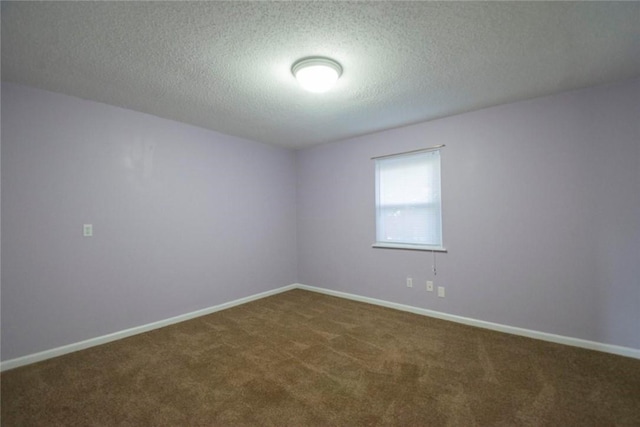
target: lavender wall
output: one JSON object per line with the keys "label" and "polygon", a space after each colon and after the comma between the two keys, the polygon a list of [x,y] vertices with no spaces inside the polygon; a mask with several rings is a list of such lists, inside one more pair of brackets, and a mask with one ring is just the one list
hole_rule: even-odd
{"label": "lavender wall", "polygon": [[[298,275],[302,283],[523,328],[640,349],[640,79],[626,82],[505,105],[308,149],[297,153],[298,185]],[[437,255],[436,286],[446,286],[446,299],[425,291],[425,281],[431,278],[432,253],[370,248],[374,240],[374,167],[370,157],[436,145],[447,144],[442,153],[444,240],[449,253]],[[405,277],[413,276],[414,288],[405,287]]]}
{"label": "lavender wall", "polygon": [[[167,318],[296,282],[295,189],[295,156],[293,152],[106,105],[16,85],[2,83],[2,361]],[[82,238],[83,223],[94,224],[94,238]]]}
{"label": "lavender wall", "polygon": [[[640,349],[640,135],[640,79],[626,82],[502,106],[299,151],[295,153],[131,111],[17,85],[2,83],[2,361],[156,321],[297,282],[484,320]],[[372,157],[444,143],[443,157],[444,234],[449,253],[437,255],[436,286],[446,286],[447,297],[443,300],[424,290],[424,281],[433,278],[431,253],[370,248],[375,235]],[[82,238],[83,223],[94,223],[94,238]],[[405,288],[405,277],[414,277],[414,288]]]}

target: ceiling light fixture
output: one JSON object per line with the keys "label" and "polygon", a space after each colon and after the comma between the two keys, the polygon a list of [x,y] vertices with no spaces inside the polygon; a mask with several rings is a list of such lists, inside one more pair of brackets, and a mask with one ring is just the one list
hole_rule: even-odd
{"label": "ceiling light fixture", "polygon": [[314,57],[302,59],[293,64],[291,71],[301,86],[305,89],[312,92],[319,93],[325,92],[333,87],[342,73],[342,67],[337,62],[327,58]]}

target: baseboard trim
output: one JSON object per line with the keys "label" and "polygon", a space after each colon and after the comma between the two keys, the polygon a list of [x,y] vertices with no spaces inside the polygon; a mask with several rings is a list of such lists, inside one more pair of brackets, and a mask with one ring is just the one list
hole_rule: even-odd
{"label": "baseboard trim", "polygon": [[640,349],[631,348],[553,334],[485,321],[387,301],[333,290],[296,283],[203,309],[94,338],[8,360],[0,363],[0,372],[31,364],[128,337],[206,315],[294,289],[300,289],[403,311],[468,325],[526,337],[628,357],[640,359]]}
{"label": "baseboard trim", "polygon": [[362,296],[353,294],[300,284],[294,284],[297,288],[333,296],[376,305],[440,319],[482,328],[541,340],[566,345],[599,351],[632,358],[640,359],[640,349],[601,343],[582,339],[564,336],[532,330],[501,324],[465,317],[440,312],[392,302]]}
{"label": "baseboard trim", "polygon": [[297,288],[297,285],[293,284],[275,289],[256,294],[214,306],[143,325],[71,344],[40,352],[4,361],[0,363],[0,372],[38,362],[110,342],[153,330],[230,308]]}

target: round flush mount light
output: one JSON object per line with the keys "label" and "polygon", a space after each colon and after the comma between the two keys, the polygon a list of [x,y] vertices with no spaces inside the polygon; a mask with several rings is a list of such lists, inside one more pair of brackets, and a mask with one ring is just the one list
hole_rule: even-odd
{"label": "round flush mount light", "polygon": [[312,92],[319,93],[325,92],[333,87],[342,73],[342,67],[337,62],[327,58],[314,57],[312,58],[305,58],[300,60],[293,64],[291,71],[301,86],[305,89]]}

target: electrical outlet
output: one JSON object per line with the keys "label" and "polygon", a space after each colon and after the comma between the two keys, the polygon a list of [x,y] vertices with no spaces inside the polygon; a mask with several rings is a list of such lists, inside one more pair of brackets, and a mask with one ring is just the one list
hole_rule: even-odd
{"label": "electrical outlet", "polygon": [[426,290],[430,292],[432,292],[434,289],[434,285],[433,281],[427,281],[426,284]]}
{"label": "electrical outlet", "polygon": [[438,297],[444,298],[445,296],[445,288],[441,286],[439,286],[438,289]]}
{"label": "electrical outlet", "polygon": [[413,287],[413,281],[411,277],[407,277],[406,282],[406,286],[410,288]]}

